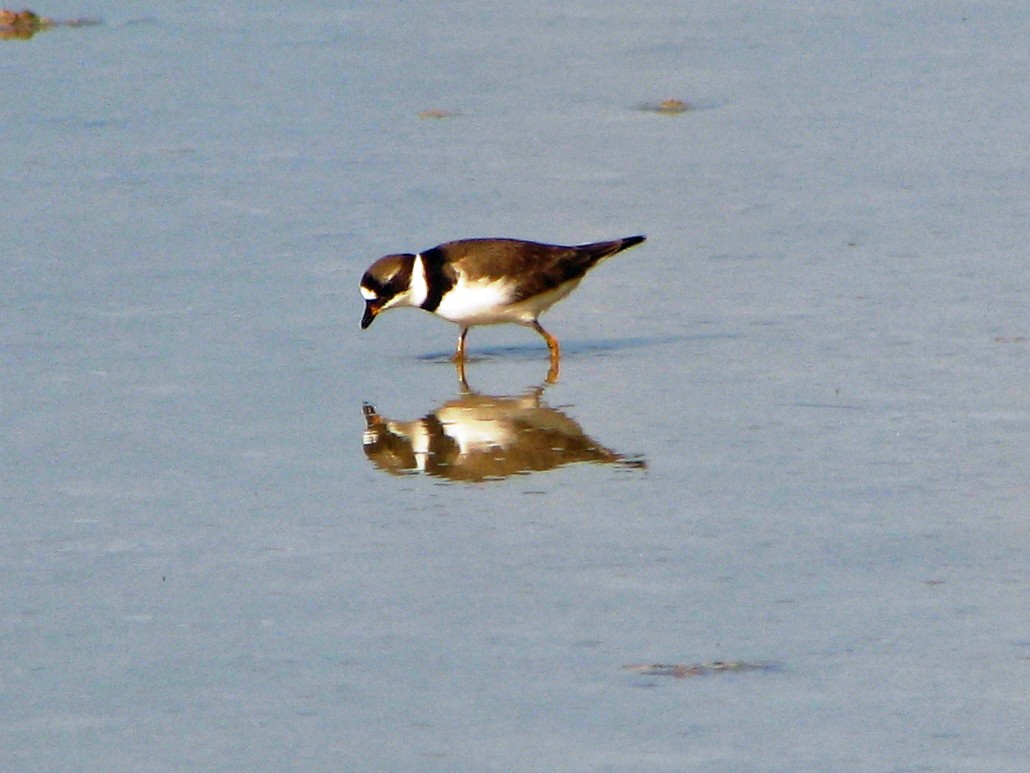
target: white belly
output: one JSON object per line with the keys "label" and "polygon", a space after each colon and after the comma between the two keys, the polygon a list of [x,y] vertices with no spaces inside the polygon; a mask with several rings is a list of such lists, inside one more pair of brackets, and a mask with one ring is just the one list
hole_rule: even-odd
{"label": "white belly", "polygon": [[512,287],[502,280],[470,283],[461,281],[445,295],[435,312],[439,316],[463,326],[487,325],[507,323],[530,324],[552,305],[569,294],[579,283],[579,279],[566,283],[551,291],[516,303],[511,303]]}

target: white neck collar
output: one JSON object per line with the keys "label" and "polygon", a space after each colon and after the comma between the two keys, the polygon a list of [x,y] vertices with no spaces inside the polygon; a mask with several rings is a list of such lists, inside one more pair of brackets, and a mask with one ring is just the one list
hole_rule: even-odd
{"label": "white neck collar", "polygon": [[409,291],[410,303],[413,306],[421,306],[427,299],[429,290],[426,275],[426,271],[424,262],[420,253],[415,254],[411,274],[410,287]]}

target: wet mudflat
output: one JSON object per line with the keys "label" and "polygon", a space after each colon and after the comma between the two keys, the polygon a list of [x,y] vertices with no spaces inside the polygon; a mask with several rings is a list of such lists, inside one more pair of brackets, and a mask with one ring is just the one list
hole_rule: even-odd
{"label": "wet mudflat", "polygon": [[[687,10],[674,3],[629,9],[568,6],[286,9],[247,2],[230,10],[37,7],[54,19],[96,14],[103,24],[0,42],[0,72],[33,88],[0,102],[3,131],[0,358],[0,579],[3,585],[2,768],[239,769],[1014,769],[1026,760],[1028,433],[1030,429],[1024,67],[1025,14],[1016,4],[917,10],[739,4]],[[564,352],[559,383],[546,385],[547,351],[537,334],[515,327],[472,330],[466,389],[448,360],[458,329],[416,311],[391,313],[362,334],[357,278],[377,256],[476,235],[578,243],[640,232],[649,241],[600,267],[544,319]]]}

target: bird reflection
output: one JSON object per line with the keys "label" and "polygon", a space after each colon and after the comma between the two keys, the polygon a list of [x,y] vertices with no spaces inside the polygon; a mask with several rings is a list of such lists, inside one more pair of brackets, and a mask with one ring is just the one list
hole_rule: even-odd
{"label": "bird reflection", "polygon": [[363,407],[366,427],[363,436],[364,453],[375,466],[394,475],[421,473],[454,481],[479,482],[544,471],[579,462],[609,464],[625,468],[644,469],[647,462],[641,457],[627,457],[600,445],[586,435],[578,423],[562,412],[548,406],[542,398],[543,388],[537,387],[520,396],[492,396],[466,391],[423,418],[410,421],[391,420],[381,415],[367,402]]}

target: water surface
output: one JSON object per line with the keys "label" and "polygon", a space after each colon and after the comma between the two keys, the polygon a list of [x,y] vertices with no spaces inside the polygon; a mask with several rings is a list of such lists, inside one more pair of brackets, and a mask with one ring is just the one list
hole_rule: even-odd
{"label": "water surface", "polygon": [[[55,18],[100,15],[104,24],[0,42],[0,72],[18,91],[0,102],[4,224],[0,234],[0,480],[3,661],[0,760],[5,769],[909,769],[1020,769],[1026,757],[1028,395],[1025,66],[1026,14],[1017,3],[905,10],[834,4],[806,10],[775,3],[599,8],[596,4],[396,7],[327,2],[302,9],[251,1],[230,6],[126,4],[38,9]],[[417,312],[396,312],[361,334],[357,278],[378,255],[490,234],[572,244],[642,232],[648,243],[603,265],[544,319],[565,353],[559,383],[545,386],[547,351],[532,330],[476,329],[470,335],[469,397],[447,361],[457,328]],[[474,411],[463,439],[521,455],[519,463],[460,480],[415,464],[394,475],[368,453],[368,407],[416,434]],[[670,115],[638,109],[673,97],[700,108]]]}

